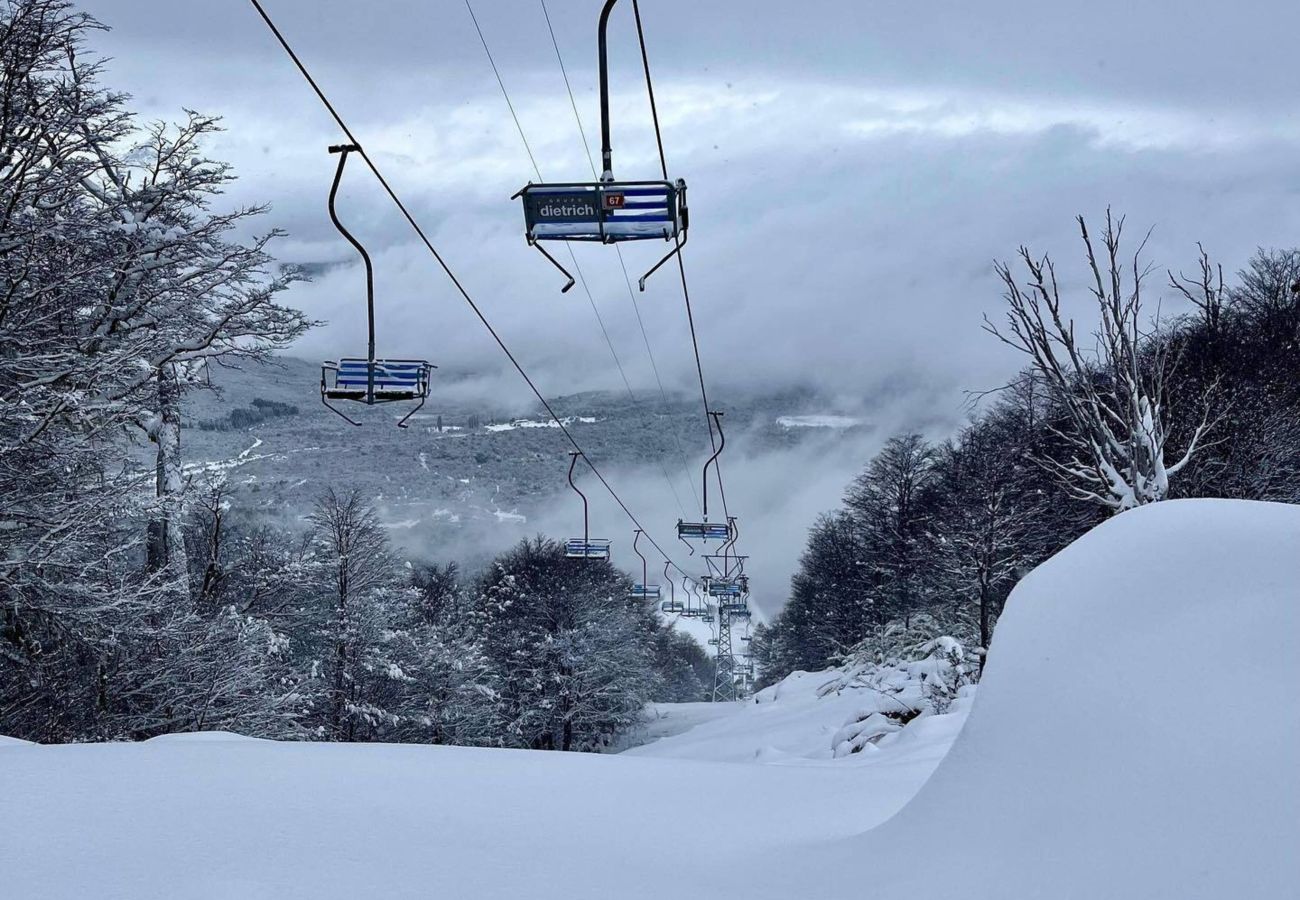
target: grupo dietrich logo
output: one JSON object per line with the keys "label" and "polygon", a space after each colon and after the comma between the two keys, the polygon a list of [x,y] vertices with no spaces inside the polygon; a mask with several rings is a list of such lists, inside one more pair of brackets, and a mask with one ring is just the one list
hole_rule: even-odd
{"label": "grupo dietrich logo", "polygon": [[594,218],[599,214],[596,206],[589,200],[578,197],[562,197],[546,198],[539,202],[537,208],[537,215],[544,218]]}

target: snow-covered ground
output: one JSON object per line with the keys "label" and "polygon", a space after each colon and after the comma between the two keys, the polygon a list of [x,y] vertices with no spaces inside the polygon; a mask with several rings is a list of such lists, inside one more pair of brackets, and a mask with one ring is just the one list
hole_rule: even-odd
{"label": "snow-covered ground", "polygon": [[582,424],[593,424],[599,421],[597,417],[591,416],[568,416],[563,418],[558,422],[553,419],[537,420],[517,419],[507,423],[490,424],[483,426],[485,431],[496,433],[521,429],[550,428],[559,428],[562,422],[566,427],[575,423]]}
{"label": "snow-covered ground", "polygon": [[685,732],[617,756],[389,745],[290,744],[223,734],[171,735],[140,743],[42,747],[18,743],[0,745],[0,843],[8,856],[0,896],[126,898],[587,897],[735,896],[745,861],[762,854],[845,838],[880,823],[914,795],[948,745],[960,716],[937,717],[953,726],[911,749],[832,760],[830,736],[854,705],[841,697],[818,701],[812,690],[829,675],[794,677],[785,696],[763,703],[662,705],[642,738]]}
{"label": "snow-covered ground", "polygon": [[1170,898],[1290,898],[1300,881],[1300,780],[1293,761],[1300,735],[1292,694],[1300,680],[1299,508],[1225,501],[1173,501],[1123,514],[1080,540],[1024,580],[1008,603],[978,695],[952,715],[923,719],[848,759],[829,758],[834,729],[871,702],[852,690],[817,699],[821,675],[801,675],[745,705],[665,707],[647,727],[647,744],[616,757],[387,745],[280,744],[215,734],[121,744],[46,747],[0,742],[0,896],[63,898],[459,897],[984,898]]}
{"label": "snow-covered ground", "polygon": [[906,768],[909,773],[898,778],[896,795],[904,802],[916,791],[946,752],[964,723],[971,701],[959,699],[949,714],[918,720],[896,735],[890,735],[848,759],[835,760],[832,755],[833,739],[844,723],[890,706],[875,692],[865,689],[850,689],[820,697],[817,690],[835,679],[833,672],[797,673],[739,704],[655,704],[641,738],[647,742],[624,752],[628,756],[792,765],[890,767],[895,774]]}
{"label": "snow-covered ground", "polygon": [[854,417],[839,415],[826,415],[789,415],[781,416],[776,419],[776,424],[784,428],[822,428],[843,429],[855,427],[862,424],[862,420]]}

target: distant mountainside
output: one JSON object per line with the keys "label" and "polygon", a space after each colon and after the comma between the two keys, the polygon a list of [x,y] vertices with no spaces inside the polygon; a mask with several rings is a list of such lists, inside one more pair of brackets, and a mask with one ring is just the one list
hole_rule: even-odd
{"label": "distant mountainside", "polygon": [[[320,405],[318,365],[284,357],[275,364],[213,371],[214,390],[194,390],[187,399],[184,445],[187,472],[198,480],[223,476],[242,496],[238,506],[279,524],[296,528],[325,488],[361,490],[379,509],[395,543],[418,556],[442,560],[455,558],[470,569],[517,539],[555,528],[560,518],[554,499],[567,489],[568,442],[540,410],[522,418],[466,401],[448,402],[435,391],[407,429],[392,427],[405,409],[347,404],[348,413],[364,421],[365,427],[353,427]],[[552,404],[603,471],[618,473],[634,470],[658,477],[658,489],[668,495],[660,470],[667,469],[687,511],[695,508],[693,489],[707,444],[698,398],[643,396],[634,405],[625,394],[588,393],[554,398]],[[850,440],[862,439],[869,425],[835,412],[804,391],[741,399],[726,408],[728,453],[757,453],[793,446],[832,430]],[[581,527],[580,506],[574,497],[572,515],[562,517],[571,530]],[[683,469],[678,440],[690,461],[690,483]]]}

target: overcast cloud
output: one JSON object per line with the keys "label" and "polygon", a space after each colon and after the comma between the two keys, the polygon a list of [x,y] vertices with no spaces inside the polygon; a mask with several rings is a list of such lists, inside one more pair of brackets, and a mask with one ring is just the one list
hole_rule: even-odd
{"label": "overcast cloud", "polygon": [[[1187,0],[1053,4],[1020,0],[912,3],[642,0],[671,175],[689,181],[692,225],[687,261],[710,381],[723,408],[729,391],[807,383],[825,390],[842,408],[883,393],[956,416],[964,390],[999,384],[1018,362],[979,327],[1001,304],[991,261],[1012,256],[1021,242],[1055,254],[1068,278],[1080,275],[1073,214],[1101,216],[1110,204],[1140,230],[1155,226],[1147,257],[1161,270],[1193,266],[1198,240],[1230,270],[1241,266],[1256,247],[1299,244],[1300,93],[1296,82],[1300,3]],[[265,0],[265,4],[471,291],[549,394],[621,386],[583,292],[558,293],[561,279],[523,240],[521,211],[508,198],[532,173],[462,0]],[[299,353],[309,357],[354,353],[364,314],[354,256],[328,224],[323,205],[335,161],[324,149],[342,137],[246,2],[87,0],[86,7],[114,29],[100,44],[114,58],[109,77],[148,117],[176,117],[184,106],[223,115],[228,129],[212,152],[234,163],[241,177],[232,199],[272,203],[270,222],[291,232],[278,251],[285,261],[342,264],[294,292],[297,304],[330,324],[304,340]],[[471,372],[505,401],[530,399],[490,340],[360,166],[349,172],[340,212],[377,255],[380,353],[429,356],[445,378]],[[588,164],[537,0],[477,0],[475,7],[543,175],[556,181],[588,177]],[[630,8],[617,8],[611,33],[615,172],[625,178],[655,176],[656,161]],[[652,386],[651,372],[618,262],[610,248],[578,247],[582,268],[634,386]],[[668,386],[689,388],[694,375],[679,287],[664,270],[637,299]],[[594,37],[598,0],[548,0],[589,139],[598,140]],[[648,243],[623,251],[634,279],[663,249]]]}

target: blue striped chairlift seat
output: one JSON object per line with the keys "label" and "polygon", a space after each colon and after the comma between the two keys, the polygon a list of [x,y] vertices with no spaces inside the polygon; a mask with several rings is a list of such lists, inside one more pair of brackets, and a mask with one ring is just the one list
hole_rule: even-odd
{"label": "blue striped chairlift seat", "polygon": [[429,393],[432,364],[423,360],[342,358],[337,361],[326,361],[322,366],[320,389],[322,400],[329,409],[356,426],[360,424],[329,404],[329,400],[348,400],[373,405],[382,403],[419,400],[419,404],[398,422],[399,427],[406,427],[406,420],[422,407]]}
{"label": "blue striped chairlift seat", "polygon": [[664,601],[660,604],[661,611],[668,614],[676,614],[687,615],[687,611],[682,601],[670,600]]}
{"label": "blue striped chairlift seat", "polygon": [[738,581],[725,579],[709,579],[707,586],[707,591],[710,597],[726,598],[741,597],[744,592],[741,585]]}
{"label": "blue striped chairlift seat", "polygon": [[[372,361],[356,358],[342,358],[337,363],[330,361],[322,366],[322,391],[328,399],[346,399],[372,403],[420,399],[428,395],[432,365],[425,360],[395,360],[377,359]],[[371,390],[371,372],[373,368],[373,394]]]}
{"label": "blue striped chairlift seat", "polygon": [[653,584],[649,585],[638,583],[634,584],[630,595],[632,599],[645,600],[659,600],[661,595],[661,589],[659,585]]}
{"label": "blue striped chairlift seat", "polygon": [[514,196],[522,197],[527,237],[530,242],[551,240],[568,241],[594,241],[604,243],[650,239],[671,240],[686,230],[685,182],[653,181],[611,182],[529,184]]}
{"label": "blue striped chairlift seat", "polygon": [[640,288],[644,292],[646,279],[684,246],[688,232],[689,218],[685,197],[685,181],[611,181],[528,184],[511,198],[522,198],[527,242],[541,252],[568,280],[561,292],[567,291],[574,286],[574,278],[540,243],[550,241],[582,241],[608,244],[632,241],[659,240],[676,242],[676,246],[638,280]]}
{"label": "blue striped chairlift seat", "polygon": [[565,542],[565,554],[567,558],[609,560],[611,540],[573,538]]}
{"label": "blue striped chairlift seat", "polygon": [[732,536],[731,526],[727,523],[689,522],[679,520],[677,527],[679,539],[686,540],[730,540]]}

